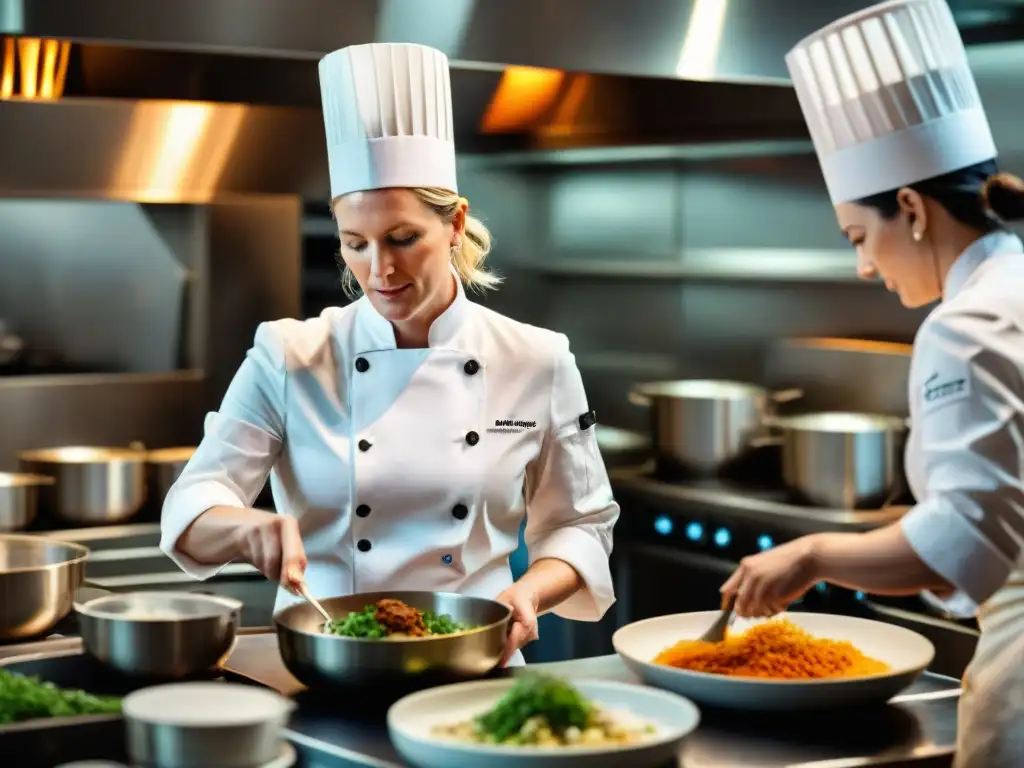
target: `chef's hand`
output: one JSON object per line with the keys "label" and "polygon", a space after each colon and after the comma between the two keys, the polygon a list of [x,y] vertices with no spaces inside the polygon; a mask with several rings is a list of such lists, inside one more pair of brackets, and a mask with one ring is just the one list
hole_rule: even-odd
{"label": "chef's hand", "polygon": [[742,559],[738,568],[720,589],[723,599],[735,596],[735,613],[742,617],[769,617],[784,611],[791,603],[802,596],[815,584],[820,581],[819,570],[814,554],[814,539],[810,535],[787,543],[759,554]]}
{"label": "chef's hand", "polygon": [[530,642],[539,639],[537,614],[539,603],[539,597],[535,593],[519,584],[514,584],[497,597],[497,601],[509,606],[513,612],[504,652],[499,665],[504,667],[512,656],[519,650]]}
{"label": "chef's hand", "polygon": [[240,548],[244,558],[270,580],[279,582],[281,586],[294,593],[305,572],[307,562],[297,521],[291,516],[256,510],[247,510],[250,514],[246,523],[241,528],[242,534]]}

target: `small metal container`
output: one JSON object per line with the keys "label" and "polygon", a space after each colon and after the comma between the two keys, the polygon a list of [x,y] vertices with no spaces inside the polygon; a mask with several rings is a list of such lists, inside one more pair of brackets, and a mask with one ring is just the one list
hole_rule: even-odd
{"label": "small metal container", "polygon": [[150,501],[157,507],[161,506],[163,501],[171,487],[177,480],[196,451],[196,447],[175,447],[152,450],[147,453],[149,492]]}
{"label": "small metal container", "polygon": [[712,473],[720,470],[748,453],[753,440],[764,433],[764,419],[773,414],[775,405],[802,397],[802,391],[796,389],[773,393],[764,388],[746,383],[721,380],[682,380],[636,385],[629,394],[630,403],[649,408],[652,436],[657,459],[660,464],[700,473]]}
{"label": "small metal container", "polygon": [[232,650],[240,622],[242,602],[227,597],[181,592],[136,592],[103,596],[75,606],[83,645],[90,655],[123,674],[150,679],[178,679],[215,668],[225,660]]}
{"label": "small metal container", "polygon": [[23,640],[45,635],[72,610],[75,594],[84,579],[85,564],[90,551],[82,545],[57,541],[39,536],[6,534],[0,536],[0,641]]}
{"label": "small metal container", "polygon": [[54,478],[56,484],[40,492],[40,511],[50,517],[83,526],[124,522],[137,514],[146,501],[146,450],[139,448],[89,447],[63,447],[21,452],[18,457],[23,471]]}
{"label": "small metal container", "polygon": [[40,489],[54,485],[55,481],[50,477],[28,474],[0,473],[0,532],[11,532],[25,530],[34,522],[38,514]]}
{"label": "small metal container", "polygon": [[476,628],[469,631],[448,636],[377,639],[359,639],[323,634],[324,617],[311,605],[304,602],[285,609],[275,616],[279,649],[286,667],[299,681],[310,687],[405,683],[420,678],[470,678],[484,676],[498,666],[505,644],[512,609],[493,600],[450,593],[393,591],[356,594],[319,600],[330,616],[339,618],[386,598],[397,599],[418,610],[450,615],[453,619]]}
{"label": "small metal container", "polygon": [[145,688],[128,695],[122,700],[122,711],[126,725],[126,737],[129,757],[135,765],[150,768],[259,768],[273,762],[281,753],[281,733],[295,707],[294,703],[269,689],[243,684],[223,682],[184,682]]}
{"label": "small metal container", "polygon": [[783,478],[788,486],[812,503],[830,509],[876,508],[893,502],[905,489],[905,476],[902,469],[906,431],[906,419],[876,414],[841,412],[820,412],[781,418],[769,418],[767,424],[778,435],[760,442],[777,442],[781,447]]}

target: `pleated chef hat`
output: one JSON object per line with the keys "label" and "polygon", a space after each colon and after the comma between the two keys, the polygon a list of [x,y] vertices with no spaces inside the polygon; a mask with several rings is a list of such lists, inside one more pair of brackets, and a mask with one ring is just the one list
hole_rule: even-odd
{"label": "pleated chef hat", "polygon": [[319,69],[332,198],[352,192],[391,187],[438,187],[457,192],[451,92],[448,61],[442,52],[421,44],[374,44],[349,46],[321,58]]}
{"label": "pleated chef hat", "polygon": [[997,154],[991,132],[954,18],[945,0],[890,0],[845,17],[802,40],[787,54],[786,61],[818,156],[833,204],[851,201],[918,182],[995,158]]}

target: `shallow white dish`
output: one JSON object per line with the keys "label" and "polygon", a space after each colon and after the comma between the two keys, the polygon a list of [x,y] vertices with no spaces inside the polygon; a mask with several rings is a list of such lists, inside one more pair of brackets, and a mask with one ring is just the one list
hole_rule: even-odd
{"label": "shallow white dish", "polygon": [[[850,641],[865,654],[890,665],[890,672],[866,677],[804,680],[777,680],[734,677],[682,670],[651,662],[658,653],[682,640],[698,638],[711,626],[719,611],[705,611],[652,618],[624,626],[613,635],[613,647],[626,664],[648,684],[686,696],[699,704],[725,708],[775,712],[842,707],[886,702],[913,683],[933,660],[934,648],[930,641],[913,631],[897,626],[860,618],[817,613],[790,613],[782,616],[818,638]],[[739,633],[761,620],[737,620],[732,626]]]}
{"label": "shallow white dish", "polygon": [[412,694],[397,701],[388,711],[387,720],[390,739],[404,759],[419,768],[567,768],[585,761],[587,768],[655,768],[675,759],[684,739],[697,728],[700,718],[699,711],[691,702],[676,695],[640,686],[607,681],[577,680],[570,681],[585,697],[606,710],[624,710],[656,727],[656,732],[648,739],[636,744],[619,746],[547,748],[465,744],[436,737],[431,732],[434,727],[465,721],[491,708],[515,682],[514,678],[464,683],[435,688]]}

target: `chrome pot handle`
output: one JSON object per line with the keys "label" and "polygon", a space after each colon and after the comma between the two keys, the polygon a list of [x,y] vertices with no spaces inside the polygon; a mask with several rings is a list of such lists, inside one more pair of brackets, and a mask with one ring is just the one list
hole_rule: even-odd
{"label": "chrome pot handle", "polygon": [[[783,445],[784,437],[782,433],[778,431],[772,432],[781,428],[782,420],[770,414],[765,414],[761,420],[761,427],[764,431],[763,433],[751,438],[747,444],[752,448],[774,447]],[[788,390],[791,392],[798,392],[802,395],[801,390]]]}
{"label": "chrome pot handle", "polygon": [[777,404],[781,404],[797,400],[803,398],[804,394],[804,390],[797,388],[793,388],[784,390],[772,393],[769,396],[772,401]]}
{"label": "chrome pot handle", "polygon": [[634,386],[628,391],[627,398],[630,404],[640,407],[650,407],[652,400],[648,395],[644,394]]}

